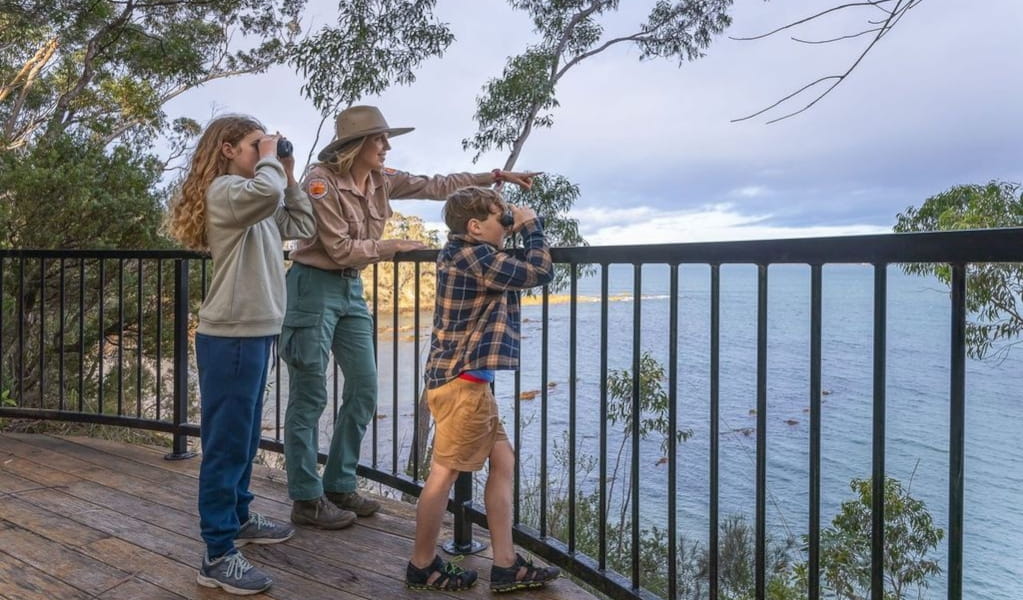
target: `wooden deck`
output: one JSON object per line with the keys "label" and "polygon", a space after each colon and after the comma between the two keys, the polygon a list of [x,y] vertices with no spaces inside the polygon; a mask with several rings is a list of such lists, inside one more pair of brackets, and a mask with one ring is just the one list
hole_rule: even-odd
{"label": "wooden deck", "polygon": [[[196,498],[199,458],[173,463],[162,459],[165,450],[89,438],[0,433],[0,600],[165,600],[227,598],[235,597],[196,585],[196,569],[204,548],[198,533]],[[480,570],[480,582],[468,593],[453,594],[410,592],[402,583],[414,531],[413,507],[400,502],[386,501],[384,511],[348,529],[332,532],[300,528],[292,540],[274,546],[245,546],[245,556],[272,574],[275,584],[267,593],[249,597],[285,600],[332,600],[430,598],[489,598],[489,554],[467,557],[464,565]],[[253,473],[254,509],[274,518],[287,519],[290,509],[282,472],[258,466]],[[512,597],[579,599],[594,598],[564,576],[545,590],[519,593]],[[485,531],[476,528],[475,535],[484,538]],[[450,529],[444,529],[441,538],[450,537]]]}

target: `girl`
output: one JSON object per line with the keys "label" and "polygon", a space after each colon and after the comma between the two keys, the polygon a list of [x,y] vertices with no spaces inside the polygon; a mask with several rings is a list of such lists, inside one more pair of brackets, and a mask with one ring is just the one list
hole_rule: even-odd
{"label": "girl", "polygon": [[[413,128],[391,128],[375,106],[352,106],[337,115],[335,139],[319,153],[318,160],[303,178],[303,186],[312,200],[317,222],[316,236],[300,244],[291,256],[294,263],[287,276],[288,303],[279,352],[289,369],[289,400],[286,413],[284,445],[293,523],[329,529],[347,527],[358,517],[373,515],[380,503],[356,493],[356,470],[362,438],[377,406],[377,382],[371,317],[364,299],[360,271],[369,264],[392,258],[397,253],[423,248],[423,243],[405,240],[381,240],[385,222],[392,213],[389,202],[393,197],[442,200],[459,188],[505,181],[529,188],[535,173],[504,172],[498,169],[486,173],[421,176],[383,167],[391,137],[407,133]],[[326,376],[331,350],[344,375],[343,402],[336,420],[322,480],[317,471],[318,423],[327,403]]]}
{"label": "girl", "polygon": [[261,434],[262,401],[271,349],[280,331],[285,308],[285,290],[282,239],[305,238],[315,233],[315,223],[309,200],[298,186],[293,175],[294,159],[275,156],[279,135],[267,135],[259,122],[249,116],[229,115],[211,121],[199,140],[186,177],[170,209],[169,233],[187,247],[211,252],[214,278],[200,312],[195,342],[201,400],[201,432],[202,454],[198,498],[201,533],[207,547],[197,578],[199,585],[222,588],[231,594],[256,594],[269,588],[273,581],[266,573],[250,564],[235,548],[247,543],[268,544],[288,540],[295,532],[289,524],[275,522],[248,509],[253,496],[249,489],[251,467]]}

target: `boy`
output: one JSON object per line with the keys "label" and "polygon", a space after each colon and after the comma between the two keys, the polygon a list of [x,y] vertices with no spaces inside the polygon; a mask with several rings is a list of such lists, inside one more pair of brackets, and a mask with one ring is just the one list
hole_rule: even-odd
{"label": "boy", "polygon": [[[518,369],[520,326],[519,291],[550,282],[554,271],[540,221],[530,207],[507,207],[498,192],[488,188],[467,187],[450,194],[443,210],[445,221],[450,230],[449,240],[438,257],[436,304],[430,354],[426,366],[427,401],[436,425],[431,469],[417,506],[417,527],[413,554],[406,571],[406,585],[412,589],[454,591],[468,589],[476,582],[477,572],[462,569],[440,558],[435,552],[440,525],[452,485],[461,471],[479,471],[488,457],[490,462],[484,498],[493,549],[491,591],[500,592],[539,587],[559,576],[557,567],[536,567],[515,552],[512,543],[512,504],[514,453],[499,419],[496,402],[490,388],[496,370]],[[501,251],[507,231],[522,231],[526,249],[524,261]]]}

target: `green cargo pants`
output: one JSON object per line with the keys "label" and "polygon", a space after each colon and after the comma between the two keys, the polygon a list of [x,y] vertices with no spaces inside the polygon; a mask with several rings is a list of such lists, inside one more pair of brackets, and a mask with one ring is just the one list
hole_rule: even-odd
{"label": "green cargo pants", "polygon": [[[288,366],[289,390],[285,421],[284,446],[289,493],[291,500],[308,500],[318,498],[324,491],[347,492],[356,490],[356,468],[365,431],[375,412],[377,401],[377,381],[371,317],[363,297],[362,278],[344,277],[337,273],[295,263],[287,274],[287,307],[279,344],[279,355]],[[317,472],[318,434],[320,418],[327,404],[326,376],[331,350],[344,376],[342,399],[334,427],[322,481]]]}

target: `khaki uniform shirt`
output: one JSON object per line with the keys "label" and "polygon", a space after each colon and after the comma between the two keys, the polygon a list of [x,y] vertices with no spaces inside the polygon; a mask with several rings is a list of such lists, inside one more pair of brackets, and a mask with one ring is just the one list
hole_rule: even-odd
{"label": "khaki uniform shirt", "polygon": [[420,176],[389,168],[372,172],[367,180],[365,194],[359,192],[350,175],[339,176],[318,164],[308,171],[300,184],[311,200],[316,220],[316,236],[300,242],[289,257],[296,262],[326,270],[339,270],[343,268],[361,269],[370,264],[392,258],[395,253],[393,240],[381,240],[386,220],[392,215],[389,198],[409,198],[443,200],[459,188],[476,185],[491,185],[495,180],[491,173],[460,173],[448,175]]}

